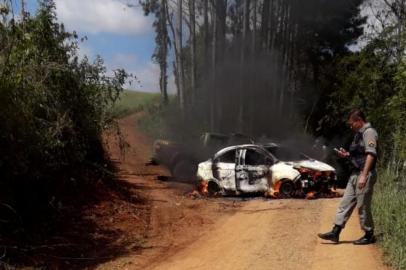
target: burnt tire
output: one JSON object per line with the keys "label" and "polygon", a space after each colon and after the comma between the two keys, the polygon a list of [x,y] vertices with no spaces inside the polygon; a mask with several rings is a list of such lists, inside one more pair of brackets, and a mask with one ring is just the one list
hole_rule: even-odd
{"label": "burnt tire", "polygon": [[284,198],[288,198],[292,197],[295,191],[295,187],[294,183],[290,180],[286,180],[284,181],[283,181],[279,189],[279,195]]}
{"label": "burnt tire", "polygon": [[221,192],[221,188],[219,186],[216,182],[210,181],[208,184],[208,194],[209,196],[213,196],[217,195]]}
{"label": "burnt tire", "polygon": [[174,166],[172,170],[172,175],[175,179],[177,181],[183,182],[194,183],[196,182],[196,178],[197,166],[194,162],[187,160],[179,160]]}

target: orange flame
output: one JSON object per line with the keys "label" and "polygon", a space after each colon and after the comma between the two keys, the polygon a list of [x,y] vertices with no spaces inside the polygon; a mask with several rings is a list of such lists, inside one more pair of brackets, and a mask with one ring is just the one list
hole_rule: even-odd
{"label": "orange flame", "polygon": [[208,189],[208,182],[203,180],[201,180],[197,186],[197,189],[194,190],[188,194],[190,197],[195,198],[201,198],[203,196],[207,196],[209,194]]}
{"label": "orange flame", "polygon": [[315,192],[311,191],[306,194],[306,199],[311,200],[311,199],[315,199]]}
{"label": "orange flame", "polygon": [[275,183],[265,194],[266,197],[270,197],[275,199],[278,198],[279,198],[279,192],[281,184],[281,182],[279,181]]}
{"label": "orange flame", "polygon": [[198,186],[198,190],[201,194],[206,195],[208,194],[208,182],[203,180],[201,181],[200,181]]}

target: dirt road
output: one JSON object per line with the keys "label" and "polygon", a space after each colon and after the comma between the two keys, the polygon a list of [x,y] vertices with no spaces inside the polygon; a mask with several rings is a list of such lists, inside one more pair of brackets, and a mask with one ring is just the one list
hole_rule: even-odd
{"label": "dirt road", "polygon": [[193,199],[186,195],[191,186],[169,183],[163,183],[156,180],[156,175],[164,175],[168,173],[161,167],[144,167],[150,153],[150,141],[134,127],[138,117],[134,115],[119,121],[127,141],[131,146],[124,160],[118,157],[113,143],[111,147],[117,158],[121,162],[122,178],[132,183],[136,183],[144,189],[151,202],[148,237],[143,251],[113,260],[98,267],[98,269],[214,269],[315,269],[344,270],[355,269],[359,270],[390,269],[383,264],[381,254],[375,245],[365,246],[355,246],[350,242],[363,234],[359,228],[357,215],[355,214],[343,232],[340,244],[336,245],[318,239],[316,234],[330,229],[335,210],[340,199],[296,200],[268,200],[260,198],[243,201],[236,199]]}
{"label": "dirt road", "polygon": [[256,200],[247,202],[236,214],[224,221],[216,224],[215,229],[209,232],[203,237],[165,261],[151,267],[151,269],[278,269],[328,269],[333,270],[358,269],[390,269],[385,267],[380,259],[380,254],[375,246],[354,246],[350,241],[356,239],[361,235],[356,219],[352,219],[342,236],[342,243],[338,245],[320,241],[316,238],[316,233],[330,229],[331,225],[331,218],[338,200],[325,199],[312,201],[296,200],[288,200],[270,201]]}

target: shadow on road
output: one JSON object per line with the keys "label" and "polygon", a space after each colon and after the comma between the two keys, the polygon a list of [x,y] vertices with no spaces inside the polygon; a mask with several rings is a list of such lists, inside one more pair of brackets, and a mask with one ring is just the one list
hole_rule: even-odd
{"label": "shadow on road", "polygon": [[154,248],[146,245],[147,230],[149,221],[150,207],[147,201],[138,193],[140,186],[123,181],[117,180],[109,185],[100,183],[78,187],[76,195],[68,202],[61,202],[57,205],[55,222],[50,223],[44,222],[40,228],[30,228],[13,240],[7,240],[0,238],[0,255],[4,254],[0,264],[0,270],[12,265],[14,267],[47,267],[43,269],[76,269],[91,268],[120,256],[130,253],[134,254],[144,249]]}

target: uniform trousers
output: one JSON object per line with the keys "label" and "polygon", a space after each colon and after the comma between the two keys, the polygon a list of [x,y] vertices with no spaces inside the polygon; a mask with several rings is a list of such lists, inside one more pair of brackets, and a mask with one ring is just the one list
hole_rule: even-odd
{"label": "uniform trousers", "polygon": [[371,231],[374,229],[374,225],[371,208],[373,191],[374,185],[377,179],[376,174],[376,170],[368,172],[366,185],[361,191],[358,187],[358,179],[360,172],[353,172],[350,177],[346,187],[345,192],[336,213],[335,224],[343,228],[350,217],[356,206],[359,214],[359,219],[362,230],[367,231]]}

